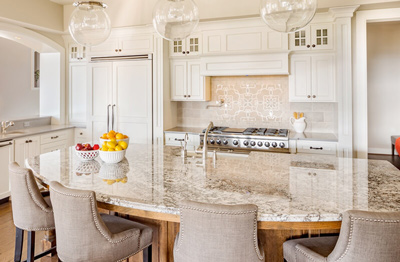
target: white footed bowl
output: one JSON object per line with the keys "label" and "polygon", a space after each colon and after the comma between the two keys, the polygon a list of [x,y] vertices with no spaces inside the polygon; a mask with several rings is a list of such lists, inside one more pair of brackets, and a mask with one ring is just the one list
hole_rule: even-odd
{"label": "white footed bowl", "polygon": [[122,161],[125,158],[126,150],[123,150],[119,151],[99,151],[100,155],[100,157],[105,163],[112,164],[118,163]]}

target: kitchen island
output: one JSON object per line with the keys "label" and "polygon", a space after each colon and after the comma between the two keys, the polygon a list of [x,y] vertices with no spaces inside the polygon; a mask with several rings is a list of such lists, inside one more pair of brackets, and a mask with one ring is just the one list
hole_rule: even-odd
{"label": "kitchen island", "polygon": [[288,154],[252,152],[248,155],[226,154],[217,156],[216,162],[209,158],[206,167],[198,167],[195,163],[201,159],[189,157],[182,159],[180,148],[158,145],[141,145],[131,144],[128,149],[125,160],[118,164],[108,165],[102,162],[99,158],[95,161],[81,162],[72,148],[54,152],[27,159],[27,164],[33,171],[38,180],[45,185],[54,180],[70,188],[92,190],[96,192],[98,205],[101,209],[128,215],[133,219],[152,225],[156,231],[154,243],[158,245],[153,254],[161,261],[172,261],[172,249],[175,236],[179,229],[179,201],[186,199],[208,203],[229,204],[253,203],[259,207],[258,219],[259,235],[266,253],[266,261],[282,261],[282,243],[289,238],[339,233],[341,213],[350,209],[377,211],[400,211],[400,171],[386,161],[338,158],[339,157],[307,154]]}

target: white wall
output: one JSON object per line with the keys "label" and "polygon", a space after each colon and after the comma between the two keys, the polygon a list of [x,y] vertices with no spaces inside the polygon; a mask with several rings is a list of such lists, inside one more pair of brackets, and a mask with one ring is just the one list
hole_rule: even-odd
{"label": "white wall", "polygon": [[367,55],[368,61],[368,153],[387,154],[391,154],[391,150],[390,135],[400,135],[400,40],[400,22],[372,23],[367,25],[367,43],[368,51]]}
{"label": "white wall", "polygon": [[32,84],[31,79],[32,74],[31,67],[31,49],[12,41],[0,37],[0,121],[12,119],[21,118],[39,115],[39,90],[32,90],[31,87]]}

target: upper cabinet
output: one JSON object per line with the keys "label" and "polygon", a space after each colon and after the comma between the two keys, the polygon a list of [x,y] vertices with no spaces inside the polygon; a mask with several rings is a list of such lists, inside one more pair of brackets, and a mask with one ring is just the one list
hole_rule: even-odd
{"label": "upper cabinet", "polygon": [[314,24],[306,26],[305,28],[294,33],[290,34],[290,50],[328,50],[333,49],[333,23],[322,23],[320,24]]}
{"label": "upper cabinet", "polygon": [[187,38],[183,40],[175,41],[171,41],[170,44],[170,57],[196,56],[202,54],[202,40],[201,35],[192,35]]}
{"label": "upper cabinet", "polygon": [[87,51],[86,47],[75,43],[70,43],[69,46],[69,61],[72,62],[87,61]]}
{"label": "upper cabinet", "polygon": [[203,54],[206,55],[240,54],[244,54],[266,52],[282,52],[288,50],[288,38],[287,34],[284,34],[273,31],[266,26],[260,27],[242,27],[226,29],[203,31]]}
{"label": "upper cabinet", "polygon": [[122,56],[129,55],[148,54],[153,52],[153,35],[147,34],[149,35],[122,36],[120,37],[111,37],[103,43],[97,46],[91,46],[90,51],[91,56]]}

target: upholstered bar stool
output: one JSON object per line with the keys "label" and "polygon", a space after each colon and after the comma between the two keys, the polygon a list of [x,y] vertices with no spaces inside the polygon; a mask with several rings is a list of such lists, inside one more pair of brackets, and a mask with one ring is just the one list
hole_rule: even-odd
{"label": "upholstered bar stool", "polygon": [[151,261],[151,247],[153,230],[149,227],[120,217],[103,214],[98,213],[96,198],[94,191],[88,191],[68,189],[57,182],[50,182],[50,189],[55,219],[57,242],[57,251],[59,259],[66,262],[80,262],[87,261],[106,262],[121,261],[130,257],[143,250],[143,258],[144,262]]}
{"label": "upholstered bar stool", "polygon": [[11,188],[12,206],[13,219],[16,227],[16,236],[14,261],[21,261],[23,245],[24,231],[27,231],[28,237],[27,261],[31,262],[50,253],[55,253],[55,247],[40,254],[35,257],[34,255],[35,249],[35,231],[41,231],[52,230],[55,228],[53,212],[48,192],[41,193],[38,187],[35,179],[30,169],[22,168],[15,162],[9,165],[9,172]]}
{"label": "upholstered bar stool", "polygon": [[283,246],[284,257],[287,262],[325,262],[327,261],[354,262],[360,261],[365,262],[396,262],[400,261],[400,212],[383,213],[360,211],[348,211],[343,214],[342,224],[339,237],[318,237],[314,238],[290,240],[285,242]]}
{"label": "upholstered bar stool", "polygon": [[180,231],[175,239],[174,250],[174,262],[236,262],[257,262],[265,260],[263,250],[259,245],[257,235],[257,216],[258,208],[254,205],[237,205],[233,206],[221,205],[214,205],[185,201],[180,205]]}

